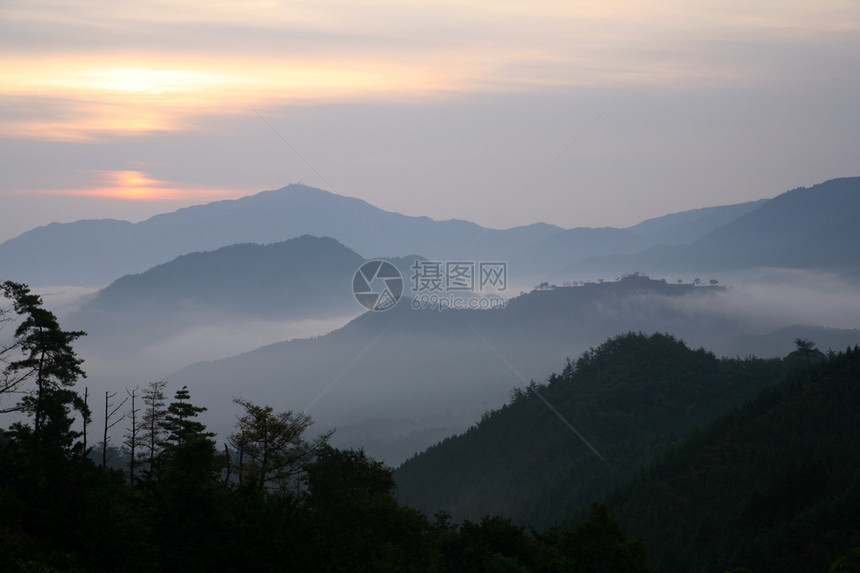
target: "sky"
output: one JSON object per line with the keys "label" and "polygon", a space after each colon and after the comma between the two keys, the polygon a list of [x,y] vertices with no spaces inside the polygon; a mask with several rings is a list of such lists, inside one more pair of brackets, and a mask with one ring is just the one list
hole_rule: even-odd
{"label": "sky", "polygon": [[499,229],[542,221],[562,226],[628,226],[650,217],[700,207],[753,200],[838,177],[860,175],[860,1],[704,1],[695,0],[541,1],[492,0],[300,1],[0,0],[0,242],[48,222],[107,217],[136,221],[188,205],[243,196],[297,182],[363,199],[386,210],[441,219],[460,218]]}

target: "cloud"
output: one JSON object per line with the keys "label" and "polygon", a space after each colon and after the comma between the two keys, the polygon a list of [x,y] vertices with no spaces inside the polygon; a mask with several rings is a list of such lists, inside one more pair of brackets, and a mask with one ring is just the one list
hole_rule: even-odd
{"label": "cloud", "polygon": [[[206,2],[23,0],[0,6],[0,100],[0,152],[2,167],[0,231],[5,239],[33,225],[71,218],[70,202],[55,195],[47,206],[42,190],[111,188],[95,178],[104,172],[139,171],[176,189],[240,189],[233,197],[297,181],[327,187],[253,112],[260,112],[338,191],[408,214],[491,222],[596,116],[601,118],[496,225],[509,226],[542,220],[562,225],[627,225],[671,211],[759,198],[840,175],[855,175],[858,122],[858,80],[846,71],[860,66],[860,17],[852,3],[833,0],[805,3],[676,0],[616,2],[424,1]],[[115,201],[101,209],[96,198],[77,195],[76,214],[136,218],[153,214],[154,201]],[[19,195],[34,189],[33,202],[26,206]]]}
{"label": "cloud", "polygon": [[582,2],[377,2],[360,5],[340,0],[303,4],[266,2],[190,2],[168,7],[162,2],[44,2],[29,0],[4,8],[0,49],[5,53],[3,96],[31,98],[62,97],[72,113],[64,121],[26,118],[1,124],[5,132],[15,136],[84,141],[106,134],[197,129],[195,115],[228,114],[250,107],[307,102],[432,97],[454,93],[489,93],[614,86],[675,86],[750,81],[791,75],[792,59],[775,56],[786,42],[819,44],[836,35],[849,42],[860,21],[844,2],[820,2],[811,7],[763,2],[752,6],[730,3],[715,8],[708,3],[628,1],[605,6]]}
{"label": "cloud", "polygon": [[13,57],[4,66],[6,80],[0,90],[6,101],[7,110],[0,119],[5,137],[88,142],[124,135],[133,136],[155,132],[205,131],[205,124],[197,120],[208,116],[241,114],[262,107],[385,98],[401,98],[464,89],[476,70],[464,64],[457,64],[441,71],[422,61],[363,61],[354,57],[293,57],[273,58],[264,54],[245,58],[183,57],[160,55],[110,57],[94,54],[81,54],[71,57],[57,55]]}
{"label": "cloud", "polygon": [[722,276],[721,284],[728,284],[728,289],[712,297],[705,302],[691,299],[681,299],[672,302],[684,308],[692,316],[703,313],[745,322],[750,328],[750,332],[763,333],[780,327],[797,324],[849,329],[860,328],[860,291],[844,283],[834,274],[796,269],[759,268]]}

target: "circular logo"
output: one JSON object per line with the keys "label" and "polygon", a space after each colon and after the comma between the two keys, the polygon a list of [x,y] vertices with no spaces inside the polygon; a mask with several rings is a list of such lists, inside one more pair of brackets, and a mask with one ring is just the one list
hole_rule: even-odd
{"label": "circular logo", "polygon": [[357,269],[353,278],[353,294],[358,303],[367,309],[373,311],[382,311],[392,308],[400,300],[403,290],[403,279],[399,270],[393,265],[387,261],[375,260],[366,262]]}

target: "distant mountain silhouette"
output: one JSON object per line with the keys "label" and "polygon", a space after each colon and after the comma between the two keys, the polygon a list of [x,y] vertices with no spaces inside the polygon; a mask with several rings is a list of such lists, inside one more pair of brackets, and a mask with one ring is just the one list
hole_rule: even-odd
{"label": "distant mountain silhouette", "polygon": [[[536,282],[551,281],[563,281],[566,275],[561,271],[570,265],[594,257],[639,253],[657,245],[682,245],[693,242],[720,227],[755,209],[768,200],[764,200],[681,212],[647,220],[625,229],[580,227],[558,232],[545,239],[518,252],[511,259],[511,266],[519,272],[535,278]],[[615,274],[626,274],[636,269],[631,267],[620,270]]]}
{"label": "distant mountain silhouette", "polygon": [[768,201],[768,198],[755,201],[737,204],[696,209],[672,214],[647,220],[626,229],[624,229],[655,243],[669,245],[690,243],[756,209]]}
{"label": "distant mountain silhouette", "polygon": [[69,285],[102,286],[126,274],[138,273],[187,253],[211,250],[239,243],[273,243],[307,234],[332,237],[366,257],[405,256],[416,253],[429,257],[493,258],[538,241],[562,229],[551,225],[537,224],[505,230],[485,229],[473,223],[457,220],[435,221],[427,217],[412,217],[381,210],[360,199],[344,197],[297,183],[278,190],[266,191],[247,197],[185,208],[136,223],[112,220],[90,220],[63,224],[55,223],[29,231],[0,245],[0,269],[4,278],[39,285]]}
{"label": "distant mountain silhouette", "polygon": [[610,228],[588,228],[580,227],[556,233],[518,252],[511,257],[511,268],[513,272],[535,277],[536,283],[554,279],[559,271],[574,262],[602,255],[635,253],[655,244],[646,240],[641,236],[629,230]]}
{"label": "distant mountain silhouette", "polygon": [[[237,244],[211,251],[187,254],[138,274],[121,277],[100,292],[81,309],[68,317],[69,323],[92,334],[89,338],[101,341],[99,352],[130,352],[169,336],[175,336],[190,327],[235,320],[286,320],[319,319],[357,314],[360,309],[351,291],[353,274],[365,260],[358,254],[331,238],[307,236],[267,245]],[[391,260],[406,274],[413,258]]]}
{"label": "distant mountain silhouette", "polygon": [[749,212],[707,234],[689,245],[658,246],[638,254],[600,257],[572,265],[565,270],[567,274],[628,271],[633,268],[648,272],[737,270],[759,267],[780,267],[831,271],[856,276],[860,262],[856,246],[860,240],[860,177],[831,180],[808,188],[794,189],[766,202]]}
{"label": "distant mountain silhouette", "polygon": [[[427,217],[412,217],[382,210],[366,202],[298,184],[265,192],[247,197],[185,208],[136,223],[106,219],[52,224],[34,229],[0,244],[0,272],[3,278],[39,285],[103,286],[126,274],[139,273],[184,254],[243,243],[273,243],[308,234],[333,237],[365,257],[421,255],[431,259],[508,260],[526,282],[591,256],[640,251],[658,243],[679,244],[708,232],[715,221],[729,220],[746,211],[750,204],[721,207],[671,215],[624,230],[582,228],[567,230],[541,223],[504,230],[490,229],[462,220],[435,221]],[[690,221],[707,221],[691,227]]]}

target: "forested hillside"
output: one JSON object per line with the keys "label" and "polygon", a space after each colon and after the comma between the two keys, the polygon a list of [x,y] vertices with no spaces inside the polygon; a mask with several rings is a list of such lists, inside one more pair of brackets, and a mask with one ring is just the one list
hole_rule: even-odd
{"label": "forested hillside", "polygon": [[611,339],[572,362],[545,383],[514,390],[510,403],[484,416],[481,421],[464,434],[449,438],[406,462],[395,473],[401,500],[429,512],[445,509],[457,517],[473,517],[496,511],[524,522],[546,526],[579,509],[602,494],[611,484],[618,484],[692,430],[777,382],[785,369],[781,360],[719,359],[703,349],[693,350],[670,335],[629,333]]}
{"label": "forested hillside", "polygon": [[[338,450],[329,445],[330,432],[310,438],[311,416],[237,399],[234,431],[220,437],[209,431],[199,417],[205,410],[184,386],[169,400],[166,381],[128,390],[126,403],[115,394],[105,394],[106,431],[125,406],[122,463],[93,460],[92,396],[74,389],[85,373],[72,345],[86,333],[64,330],[25,285],[5,281],[1,290],[12,306],[0,306],[0,324],[16,325],[0,347],[0,413],[16,415],[0,432],[0,570],[13,572],[152,571],[397,571],[452,572],[518,571],[647,572],[653,564],[661,571],[717,571],[744,565],[758,572],[848,570],[860,544],[860,490],[858,482],[860,419],[860,348],[824,356],[810,340],[797,339],[797,350],[784,360],[718,359],[703,349],[693,350],[670,335],[625,333],[585,353],[546,383],[515,390],[510,404],[488,414],[467,434],[449,439],[400,467],[396,478],[405,485],[398,501],[393,470],[358,450]],[[433,517],[400,501],[423,493]],[[770,383],[782,379],[741,409],[730,408]],[[97,449],[116,451],[106,432]],[[729,410],[703,431],[703,422]]]}
{"label": "forested hillside", "polygon": [[[0,571],[13,573],[46,572],[121,572],[299,571],[303,572],[390,571],[444,572],[592,570],[597,563],[618,571],[645,571],[643,545],[628,541],[603,505],[595,505],[588,517],[572,528],[536,534],[501,517],[486,516],[479,521],[454,523],[442,514],[435,521],[394,501],[392,471],[359,451],[338,451],[327,444],[328,435],[305,438],[312,419],[302,412],[275,412],[272,408],[237,399],[238,416],[235,431],[222,438],[223,452],[198,416],[206,409],[194,403],[187,388],[178,389],[170,402],[164,381],[130,391],[129,428],[122,443],[129,451],[127,467],[119,470],[93,462],[87,442],[87,424],[91,413],[87,397],[75,391],[76,382],[86,374],[72,344],[85,333],[62,330],[55,317],[25,285],[6,281],[0,288],[12,307],[0,306],[0,324],[10,321],[18,325],[0,348],[0,413],[17,413],[21,419],[0,430]],[[114,415],[125,402],[115,402]],[[106,410],[112,396],[105,395]]]}
{"label": "forested hillside", "polygon": [[817,363],[799,353],[795,355],[795,373],[777,387],[763,392],[757,399],[690,436],[632,482],[608,497],[609,506],[628,532],[644,539],[652,555],[652,563],[662,572],[719,571],[742,566],[758,573],[793,571],[826,571],[834,557],[860,545],[860,415],[860,350],[856,347]]}

